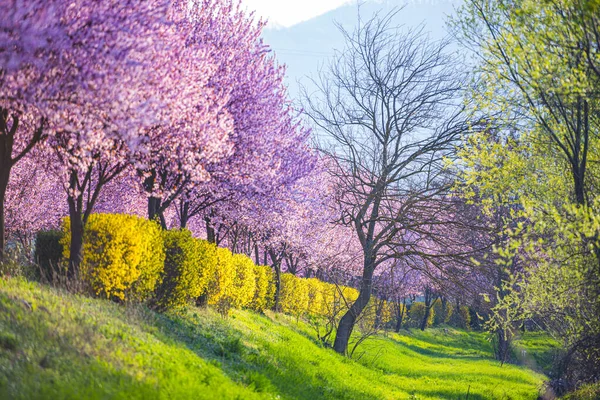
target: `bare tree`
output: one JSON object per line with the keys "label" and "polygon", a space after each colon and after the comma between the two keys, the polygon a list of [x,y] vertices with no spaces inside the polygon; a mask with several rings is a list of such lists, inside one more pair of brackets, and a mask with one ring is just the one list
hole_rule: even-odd
{"label": "bare tree", "polygon": [[359,296],[339,322],[333,349],[345,355],[356,320],[368,303],[373,289],[373,278],[377,267],[388,260],[418,258],[432,263],[439,255],[439,247],[457,248],[442,226],[454,218],[446,206],[451,179],[444,168],[444,158],[452,156],[456,142],[469,127],[461,100],[464,77],[457,69],[458,62],[448,51],[448,40],[432,41],[422,28],[406,29],[394,25],[393,20],[399,9],[384,15],[376,15],[368,21],[359,21],[358,27],[351,32],[339,27],[346,40],[346,49],[337,53],[328,66],[320,71],[316,92],[303,91],[304,108],[319,134],[320,149],[332,160],[331,172],[338,182],[340,217],[338,222],[353,226],[363,249],[363,267]]}

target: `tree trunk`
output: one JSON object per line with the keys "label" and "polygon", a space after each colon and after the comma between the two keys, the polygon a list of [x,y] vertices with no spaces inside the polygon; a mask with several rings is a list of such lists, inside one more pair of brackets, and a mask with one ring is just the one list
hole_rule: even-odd
{"label": "tree trunk", "polygon": [[3,129],[0,133],[0,210],[0,262],[4,261],[5,241],[6,237],[5,226],[5,199],[11,171],[12,167],[12,140],[9,139]]}
{"label": "tree trunk", "polygon": [[148,219],[152,221],[158,221],[163,229],[167,229],[166,221],[162,212],[161,207],[161,199],[156,197],[148,197]]}
{"label": "tree trunk", "polygon": [[421,321],[420,330],[424,331],[425,330],[427,326],[427,322],[430,314],[430,309],[432,308],[426,305],[425,307],[425,311],[423,320]]}
{"label": "tree trunk", "polygon": [[274,297],[274,311],[279,312],[281,311],[280,299],[281,289],[281,269],[279,264],[273,266],[275,271],[275,287],[276,289]]}
{"label": "tree trunk", "polygon": [[275,272],[275,287],[276,289],[274,297],[274,305],[273,310],[277,312],[281,311],[280,299],[281,287],[281,256],[278,257],[273,250],[269,250],[268,253],[271,258],[272,262],[272,266]]}
{"label": "tree trunk", "polygon": [[256,243],[254,249],[255,257],[256,262],[255,260],[256,265],[259,265],[260,263],[259,251],[258,246]]}
{"label": "tree trunk", "polygon": [[497,345],[496,354],[497,360],[501,361],[501,364],[503,364],[507,361],[510,349],[511,341],[509,334],[502,329],[497,329],[497,338],[498,342]]}
{"label": "tree trunk", "polygon": [[70,250],[68,274],[69,277],[73,277],[79,269],[83,258],[83,241],[84,229],[81,209],[77,205],[75,199],[68,197],[71,241],[70,242]]}
{"label": "tree trunk", "polygon": [[347,352],[348,344],[357,318],[367,305],[370,299],[372,291],[372,280],[374,269],[374,260],[369,260],[363,271],[363,273],[359,295],[357,299],[351,306],[349,310],[344,314],[340,320],[337,330],[333,348],[337,352],[345,355]]}
{"label": "tree trunk", "polygon": [[433,291],[430,287],[426,287],[425,290],[424,296],[424,300],[425,310],[423,319],[421,322],[420,326],[420,330],[424,331],[427,327],[428,318],[429,318],[433,305],[437,299],[433,300],[434,294],[433,296]]}
{"label": "tree trunk", "polygon": [[[163,229],[167,229],[166,223],[161,206],[161,199],[156,197],[150,196],[148,199],[148,219],[152,221],[158,221],[161,225]],[[147,193],[152,193],[156,179],[156,173],[153,169],[150,176],[145,179],[143,184],[144,188]]]}
{"label": "tree trunk", "polygon": [[184,201],[181,207],[180,214],[180,228],[182,229],[186,228],[189,217],[189,203],[190,202]]}
{"label": "tree trunk", "polygon": [[10,175],[10,172],[13,165],[12,153],[13,149],[14,139],[18,124],[18,118],[13,116],[13,123],[12,128],[9,128],[8,123],[8,109],[0,107],[0,262],[4,261],[5,243],[6,236],[5,227],[5,217],[4,213],[5,203],[5,197]]}
{"label": "tree trunk", "polygon": [[448,301],[446,297],[442,297],[441,302],[442,318],[441,322],[443,323],[447,323],[449,322],[448,307]]}
{"label": "tree trunk", "polygon": [[205,217],[206,228],[207,236],[207,241],[211,243],[216,243],[216,236],[214,228],[211,224],[210,219],[209,217]]}
{"label": "tree trunk", "polygon": [[208,294],[209,293],[205,292],[196,299],[196,306],[201,307],[206,307],[208,304]]}
{"label": "tree trunk", "polygon": [[400,332],[403,321],[404,314],[406,309],[405,306],[405,298],[403,302],[403,303],[398,302],[396,311],[397,317],[395,332]]}
{"label": "tree trunk", "polygon": [[6,236],[5,227],[5,197],[9,178],[10,168],[5,169],[3,165],[0,174],[0,263],[4,261],[5,243]]}

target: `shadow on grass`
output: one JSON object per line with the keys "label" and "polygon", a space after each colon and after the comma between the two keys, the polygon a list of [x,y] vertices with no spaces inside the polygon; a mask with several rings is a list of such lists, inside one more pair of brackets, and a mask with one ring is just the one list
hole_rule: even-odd
{"label": "shadow on grass", "polygon": [[[299,399],[353,399],[376,400],[375,396],[349,387],[332,384],[325,375],[315,371],[315,365],[310,363],[299,365],[293,358],[280,349],[273,348],[266,352],[264,348],[258,349],[244,345],[244,335],[229,325],[224,318],[220,324],[198,316],[192,319],[157,314],[153,314],[151,319],[142,322],[153,325],[152,330],[160,327],[160,333],[154,336],[166,343],[181,343],[198,356],[214,364],[218,363],[225,374],[234,381],[249,386],[259,392],[269,392],[280,395],[284,398]],[[293,329],[294,333],[310,340],[311,344],[317,344],[317,340],[301,330]],[[259,319],[267,317],[256,314],[255,318]],[[280,322],[270,320],[274,325]]]}
{"label": "shadow on grass", "polygon": [[441,359],[466,360],[485,360],[489,358],[483,355],[479,354],[450,354],[443,352],[444,351],[420,347],[416,345],[404,343],[399,341],[394,340],[395,344],[406,348],[416,353],[429,357]]}

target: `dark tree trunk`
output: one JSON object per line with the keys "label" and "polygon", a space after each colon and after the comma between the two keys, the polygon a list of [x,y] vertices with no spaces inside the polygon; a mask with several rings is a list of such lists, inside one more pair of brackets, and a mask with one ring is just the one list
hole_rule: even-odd
{"label": "dark tree trunk", "polygon": [[347,352],[348,344],[357,318],[367,305],[370,299],[372,291],[372,281],[374,269],[374,260],[369,258],[363,271],[363,273],[359,295],[356,301],[351,306],[349,310],[344,314],[340,320],[337,330],[333,348],[337,352],[345,355]]}
{"label": "dark tree trunk", "polygon": [[255,259],[256,265],[259,265],[260,263],[259,251],[258,246],[256,243],[254,247]]}
{"label": "dark tree trunk", "polygon": [[[281,311],[280,299],[281,289],[281,256],[278,257],[273,250],[269,250],[269,255],[272,261],[272,267],[275,273],[275,286],[276,290],[274,296],[274,303],[273,310],[277,312]],[[265,255],[266,258],[266,252]]]}
{"label": "dark tree trunk", "polygon": [[441,323],[447,323],[448,321],[449,316],[448,315],[448,301],[446,297],[442,297],[441,302],[442,318]]}
{"label": "dark tree trunk", "polygon": [[166,222],[161,207],[161,199],[154,197],[148,197],[148,219],[154,221],[158,221],[163,229],[167,229]]}
{"label": "dark tree trunk", "polygon": [[73,277],[79,269],[83,258],[83,243],[84,227],[82,213],[76,202],[72,197],[68,197],[70,224],[70,234],[71,234],[69,263],[68,274],[69,277]]}
{"label": "dark tree trunk", "polygon": [[575,199],[578,205],[583,205],[586,203],[585,188],[584,180],[585,178],[585,167],[581,166],[576,154],[576,157],[572,165],[572,173],[574,185]]}
{"label": "dark tree trunk", "polygon": [[280,299],[281,289],[281,271],[280,264],[276,264],[278,265],[274,265],[275,275],[275,287],[276,289],[274,297],[274,311],[279,312],[281,311]]}
{"label": "dark tree trunk", "polygon": [[8,114],[8,110],[4,109],[0,107],[0,262],[4,260],[5,242],[6,237],[5,226],[5,217],[4,213],[5,203],[5,197],[13,164],[12,152],[13,152],[14,137],[18,126],[18,117],[13,117],[13,125],[9,129]]}
{"label": "dark tree trunk", "polygon": [[403,299],[403,303],[398,302],[397,305],[396,309],[397,319],[396,323],[395,332],[400,332],[402,325],[405,312],[406,308],[405,307],[405,300],[407,299]]}
{"label": "dark tree trunk", "polygon": [[427,324],[430,313],[431,308],[430,307],[426,305],[425,310],[424,316],[421,322],[420,326],[420,330],[424,331],[427,327]]}
{"label": "dark tree trunk", "polygon": [[186,202],[182,202],[180,213],[180,228],[182,229],[186,228],[188,220],[189,220],[189,202],[185,201]]}
{"label": "dark tree trunk", "polygon": [[[3,164],[0,173],[0,262],[4,261],[5,243],[6,236],[5,227],[5,197],[9,179],[10,167],[5,169]],[[5,162],[2,159],[0,162]]]}
{"label": "dark tree trunk", "polygon": [[[401,314],[402,314],[400,310],[397,314],[396,326],[395,327],[395,332],[398,333],[400,332],[402,324],[402,319],[403,319]],[[400,308],[399,306],[398,308]]]}
{"label": "dark tree trunk", "polygon": [[208,304],[208,293],[205,292],[196,299],[196,306],[201,307],[206,307]]}
{"label": "dark tree trunk", "polygon": [[[160,198],[150,196],[148,199],[148,219],[152,221],[158,221],[161,225],[163,229],[167,229],[166,223],[161,206],[162,206]],[[153,169],[150,176],[145,179],[143,184],[144,188],[147,193],[152,193],[156,179],[156,173]]]}
{"label": "dark tree trunk", "polygon": [[496,356],[499,361],[503,364],[508,360],[509,353],[510,351],[511,339],[507,333],[502,329],[498,329],[496,334],[497,338],[497,347],[496,352],[497,352]]}
{"label": "dark tree trunk", "polygon": [[216,234],[213,226],[212,225],[209,217],[205,217],[206,228],[207,236],[207,241],[211,243],[216,243]]}
{"label": "dark tree trunk", "polygon": [[434,295],[433,291],[430,287],[426,287],[425,290],[424,303],[425,307],[425,311],[423,319],[420,324],[420,328],[423,332],[427,327],[427,324],[429,317],[431,313],[431,309],[433,305],[437,299],[436,297],[434,300]]}

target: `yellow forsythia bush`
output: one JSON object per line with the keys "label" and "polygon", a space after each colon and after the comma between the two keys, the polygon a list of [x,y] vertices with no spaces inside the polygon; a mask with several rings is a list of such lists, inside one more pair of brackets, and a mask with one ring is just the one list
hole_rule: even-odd
{"label": "yellow forsythia bush", "polygon": [[320,315],[329,315],[335,312],[340,306],[340,295],[338,289],[334,284],[323,282],[322,285],[323,289],[322,296],[321,312]]}
{"label": "yellow forsythia bush", "polygon": [[385,326],[386,325],[390,323],[394,317],[394,304],[391,302],[387,302],[389,301],[382,300],[380,304],[379,303],[380,311],[379,309],[380,316],[379,314],[380,323]]}
{"label": "yellow forsythia bush", "polygon": [[234,283],[236,278],[236,270],[233,259],[233,255],[229,249],[225,248],[217,247],[216,252],[216,267],[211,279],[209,279],[207,292],[208,296],[208,304],[216,307],[221,314],[226,315],[232,306],[231,302],[234,296],[233,292],[235,289]]}
{"label": "yellow forsythia bush", "polygon": [[281,283],[280,302],[281,310],[284,312],[298,317],[308,312],[309,299],[308,288],[308,284],[306,283],[306,279],[299,278],[292,274],[288,273],[284,273],[281,277]]}
{"label": "yellow forsythia bush", "polygon": [[[83,243],[83,259],[79,269],[80,277],[91,289],[95,295],[127,301],[132,300],[143,300],[149,297],[160,280],[165,258],[160,226],[156,223],[135,216],[119,214],[91,214],[85,228]],[[63,221],[63,229],[64,235],[61,241],[64,251],[64,257],[69,258],[70,228],[70,222],[68,218]]]}
{"label": "yellow forsythia bush", "polygon": [[250,305],[251,309],[258,312],[262,312],[273,307],[275,291],[274,275],[271,266],[254,266],[255,286],[255,290],[253,299]]}
{"label": "yellow forsythia bush", "polygon": [[236,308],[242,308],[250,304],[254,297],[256,286],[254,267],[254,263],[249,257],[244,254],[234,254],[232,258],[234,269],[235,267],[235,278],[233,283],[233,287],[231,305]]}
{"label": "yellow forsythia bush", "polygon": [[325,283],[315,278],[309,278],[305,280],[307,288],[308,300],[307,313],[315,315],[323,315],[325,311],[324,302]]}
{"label": "yellow forsythia bush", "polygon": [[348,308],[356,301],[359,295],[359,291],[357,289],[345,286],[341,286],[342,291],[343,299],[347,304]]}
{"label": "yellow forsythia bush", "polygon": [[324,316],[344,313],[358,297],[358,292],[356,289],[344,286],[329,283],[320,281],[321,301],[321,305],[320,310],[317,315],[322,315]]}
{"label": "yellow forsythia bush", "polygon": [[166,253],[162,282],[155,291],[154,303],[159,310],[167,310],[178,311],[184,308],[193,300],[200,296],[207,288],[208,282],[214,273],[217,261],[216,246],[205,241],[193,238],[189,230],[184,229],[163,232],[164,246]]}

